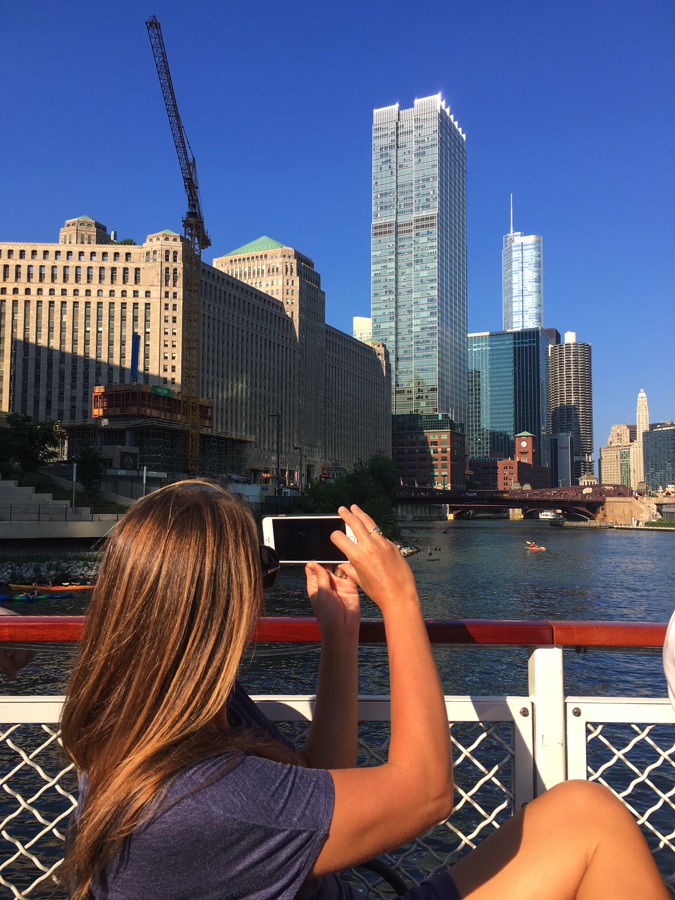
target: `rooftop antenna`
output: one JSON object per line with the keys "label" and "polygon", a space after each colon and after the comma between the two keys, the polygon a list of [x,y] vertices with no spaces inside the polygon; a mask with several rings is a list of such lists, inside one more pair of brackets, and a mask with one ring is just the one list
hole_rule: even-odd
{"label": "rooftop antenna", "polygon": [[514,232],[513,229],[513,196],[511,192],[510,197],[510,233],[512,236]]}

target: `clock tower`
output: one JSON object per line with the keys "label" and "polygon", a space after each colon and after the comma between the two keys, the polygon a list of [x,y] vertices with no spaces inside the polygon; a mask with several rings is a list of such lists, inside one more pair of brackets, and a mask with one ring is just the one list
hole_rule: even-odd
{"label": "clock tower", "polygon": [[526,463],[530,465],[536,465],[536,460],[535,439],[534,435],[528,432],[521,432],[515,436],[515,449],[514,458],[519,462]]}

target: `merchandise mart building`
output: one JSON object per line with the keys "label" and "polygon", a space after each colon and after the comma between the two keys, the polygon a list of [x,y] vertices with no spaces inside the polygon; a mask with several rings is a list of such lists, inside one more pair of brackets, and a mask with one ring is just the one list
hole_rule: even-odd
{"label": "merchandise mart building", "polygon": [[[373,111],[372,158],[371,307],[373,339],[388,347],[392,373],[392,403],[395,463],[406,484],[410,481],[415,467],[401,467],[397,458],[397,434],[406,434],[404,444],[412,441],[413,431],[419,431],[418,444],[428,446],[425,423],[436,421],[434,433],[441,427],[455,443],[455,455],[463,456],[466,415],[467,323],[466,228],[466,169],[465,136],[440,95],[416,100],[412,109],[399,110],[398,104]],[[431,468],[419,467],[418,484],[464,486],[464,465],[443,469],[440,464]]]}
{"label": "merchandise mart building", "polygon": [[[324,323],[325,298],[312,260],[277,242],[261,239],[224,258],[241,260],[239,279],[215,264],[202,263],[201,393],[212,405],[212,425],[201,442],[220,446],[211,471],[232,472],[258,480],[279,468],[303,484],[325,471],[340,471],[377,453],[389,452],[391,437],[390,381],[387,351],[379,344],[364,344]],[[139,464],[155,469],[178,470],[179,430],[162,426],[162,441],[149,441],[146,422],[110,419],[107,426],[92,418],[92,393],[95,386],[130,384],[133,379],[132,346],[138,342],[137,379],[148,390],[179,393],[183,363],[184,240],[168,230],[149,235],[142,245],[116,244],[104,226],[87,217],[67,220],[56,243],[0,242],[0,410],[23,413],[39,421],[58,420],[68,430],[71,456],[82,442],[140,448]],[[243,276],[244,267],[265,275],[251,284]],[[365,408],[368,412],[368,428],[361,427]]]}

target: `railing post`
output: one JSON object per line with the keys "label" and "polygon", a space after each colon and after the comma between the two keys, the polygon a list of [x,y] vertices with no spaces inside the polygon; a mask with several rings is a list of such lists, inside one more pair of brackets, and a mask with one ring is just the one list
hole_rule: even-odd
{"label": "railing post", "polygon": [[529,695],[533,704],[534,752],[534,795],[538,796],[550,787],[565,780],[566,774],[566,755],[563,656],[562,648],[553,646],[530,647],[528,666]]}

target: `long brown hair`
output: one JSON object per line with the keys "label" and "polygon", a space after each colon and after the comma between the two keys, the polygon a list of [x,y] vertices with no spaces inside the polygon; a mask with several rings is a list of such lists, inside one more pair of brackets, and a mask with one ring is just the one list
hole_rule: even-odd
{"label": "long brown hair", "polygon": [[110,863],[125,839],[151,811],[170,779],[190,764],[237,746],[237,735],[214,727],[214,719],[233,689],[238,666],[262,608],[261,570],[256,529],[250,513],[223,489],[208,481],[188,481],[170,485],[136,502],[109,533],[77,660],[68,687],[61,723],[63,747],[80,772],[86,774],[87,791],[62,871],[74,900],[86,897],[92,880]]}

